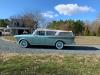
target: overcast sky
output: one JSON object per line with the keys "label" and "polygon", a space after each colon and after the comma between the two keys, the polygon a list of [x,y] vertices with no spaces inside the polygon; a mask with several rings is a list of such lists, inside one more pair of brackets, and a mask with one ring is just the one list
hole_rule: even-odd
{"label": "overcast sky", "polygon": [[0,18],[9,18],[11,16],[23,13],[23,12],[34,11],[40,11],[43,16],[43,17],[51,19],[57,20],[64,19],[62,20],[69,19],[73,19],[78,20],[76,19],[86,20],[90,20],[90,21],[95,19],[96,15],[100,13],[100,0],[0,0]]}

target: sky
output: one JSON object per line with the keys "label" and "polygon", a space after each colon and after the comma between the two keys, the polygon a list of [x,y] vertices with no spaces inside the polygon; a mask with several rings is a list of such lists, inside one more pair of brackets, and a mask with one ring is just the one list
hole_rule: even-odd
{"label": "sky", "polygon": [[56,20],[62,20],[71,19],[78,20],[78,19],[82,20],[86,20],[91,21],[96,19],[96,17],[100,12],[100,0],[0,0],[0,18],[9,18],[9,17],[21,14],[24,12],[35,11],[39,11],[40,13],[44,18]]}

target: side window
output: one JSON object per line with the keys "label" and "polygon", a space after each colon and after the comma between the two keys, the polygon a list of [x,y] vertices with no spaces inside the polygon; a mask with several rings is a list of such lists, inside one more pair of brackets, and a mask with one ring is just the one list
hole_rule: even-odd
{"label": "side window", "polygon": [[36,35],[45,35],[45,31],[38,31],[37,30]]}
{"label": "side window", "polygon": [[72,36],[74,34],[71,32],[61,32],[60,31],[59,36]]}
{"label": "side window", "polygon": [[46,35],[55,35],[56,32],[54,31],[46,31]]}

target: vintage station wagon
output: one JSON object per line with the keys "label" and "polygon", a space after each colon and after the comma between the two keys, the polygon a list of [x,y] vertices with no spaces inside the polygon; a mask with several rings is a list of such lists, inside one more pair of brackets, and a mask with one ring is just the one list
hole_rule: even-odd
{"label": "vintage station wagon", "polygon": [[58,30],[54,30],[46,29],[38,28],[40,29],[36,29],[33,33],[34,34],[22,35],[15,35],[14,37],[16,38],[17,42],[20,46],[25,48],[29,46],[30,45],[41,45],[54,46],[58,49],[62,49],[63,48],[65,44],[70,45],[75,43],[74,40],[74,36],[72,31],[68,31]]}

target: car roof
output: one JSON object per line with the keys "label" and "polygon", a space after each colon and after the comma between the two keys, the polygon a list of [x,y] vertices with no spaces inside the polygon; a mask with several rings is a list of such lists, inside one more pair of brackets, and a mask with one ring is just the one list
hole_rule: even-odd
{"label": "car roof", "polygon": [[57,30],[49,29],[39,28],[35,30],[40,31],[51,31],[62,32],[73,32],[71,31],[60,30]]}

